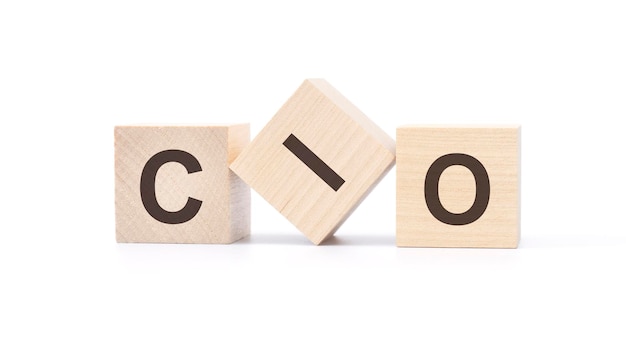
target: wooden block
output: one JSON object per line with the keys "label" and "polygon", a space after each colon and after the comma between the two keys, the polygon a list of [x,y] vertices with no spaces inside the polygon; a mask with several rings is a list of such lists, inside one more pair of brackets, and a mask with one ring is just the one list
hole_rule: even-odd
{"label": "wooden block", "polygon": [[115,126],[115,178],[116,238],[118,242],[167,243],[232,243],[250,234],[250,189],[242,180],[229,170],[229,165],[249,142],[249,124],[235,125],[207,126]]}
{"label": "wooden block", "polygon": [[520,235],[520,128],[504,126],[404,126],[397,129],[397,245],[403,247],[458,247],[517,248]]}
{"label": "wooden block", "polygon": [[304,82],[251,143],[231,165],[231,169],[237,174],[289,220],[314,243],[318,244],[333,234],[336,230],[395,163],[395,141],[377,126],[327,82],[320,79],[309,79]]}

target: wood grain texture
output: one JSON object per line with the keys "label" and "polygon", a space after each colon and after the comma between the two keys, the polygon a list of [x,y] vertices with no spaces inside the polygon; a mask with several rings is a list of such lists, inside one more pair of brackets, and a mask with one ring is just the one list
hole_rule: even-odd
{"label": "wood grain texture", "polygon": [[[250,191],[248,186],[229,169],[229,163],[234,160],[249,142],[249,124],[212,126],[115,126],[115,192],[116,238],[118,242],[163,243],[189,243],[226,244],[236,241],[250,234]],[[189,174],[182,164],[175,162],[164,163],[158,170],[154,186],[158,204],[165,210],[174,212],[184,208],[189,196],[202,201],[199,211],[191,220],[178,224],[169,224],[158,221],[148,213],[142,202],[140,191],[141,174],[147,161],[158,152],[172,149],[185,151],[195,157],[201,165],[202,171]]]}
{"label": "wood grain texture", "polygon": [[[288,219],[315,244],[319,244],[334,233],[343,222],[395,163],[395,141],[329,84],[322,79],[310,79],[305,81],[293,95],[231,165],[231,169]],[[282,143],[292,134],[322,161],[345,181],[336,191]]]}
{"label": "wood grain texture", "polygon": [[[470,247],[493,248],[517,248],[520,236],[520,126],[401,126],[397,130],[397,245],[403,247]],[[489,177],[490,187],[490,198],[485,212],[474,222],[464,225],[450,225],[436,219],[427,207],[424,191],[426,173],[434,161],[440,157],[452,153],[460,153],[470,155],[480,161],[485,168]],[[476,196],[476,184],[474,176],[465,166],[454,165],[447,168],[441,175],[439,183],[439,194],[442,206],[452,213],[463,213],[471,207]]]}

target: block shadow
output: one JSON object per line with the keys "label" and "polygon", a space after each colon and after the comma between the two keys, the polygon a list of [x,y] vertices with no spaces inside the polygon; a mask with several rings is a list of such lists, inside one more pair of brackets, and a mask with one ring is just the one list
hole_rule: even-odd
{"label": "block shadow", "polygon": [[[319,245],[321,247],[344,246],[388,246],[395,247],[395,234],[344,234],[340,234],[331,237]],[[236,244],[247,245],[251,244],[258,245],[289,245],[308,246],[315,247],[315,245],[311,242],[301,233],[255,233],[235,243]]]}
{"label": "block shadow", "polygon": [[626,236],[609,235],[599,234],[587,234],[565,235],[533,235],[526,236],[522,235],[519,247],[521,249],[536,249],[559,248],[595,247],[609,247],[626,246]]}

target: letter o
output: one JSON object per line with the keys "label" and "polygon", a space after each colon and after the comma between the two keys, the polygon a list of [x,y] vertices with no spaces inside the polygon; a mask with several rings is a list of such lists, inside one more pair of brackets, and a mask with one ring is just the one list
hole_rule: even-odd
{"label": "letter o", "polygon": [[[431,214],[441,222],[451,225],[464,225],[469,224],[477,220],[483,215],[487,208],[490,196],[490,184],[488,175],[484,166],[475,158],[466,154],[455,153],[445,155],[440,157],[432,163],[426,174],[424,188],[426,204]],[[442,174],[449,166],[458,165],[468,168],[472,173],[475,179],[476,185],[476,192],[473,205],[465,212],[461,213],[452,213],[444,208],[439,197],[439,182]]]}

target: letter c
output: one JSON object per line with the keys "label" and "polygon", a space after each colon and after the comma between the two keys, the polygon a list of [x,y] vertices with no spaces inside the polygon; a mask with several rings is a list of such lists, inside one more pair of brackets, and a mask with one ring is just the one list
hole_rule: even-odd
{"label": "letter c", "polygon": [[180,224],[189,221],[199,212],[202,201],[189,197],[184,207],[180,210],[175,212],[171,212],[164,209],[157,203],[155,188],[155,182],[157,173],[161,166],[169,162],[177,162],[183,165],[189,174],[202,171],[201,165],[195,157],[187,152],[180,150],[166,150],[158,153],[151,157],[143,168],[140,184],[140,190],[142,202],[146,210],[154,219],[167,224]]}

